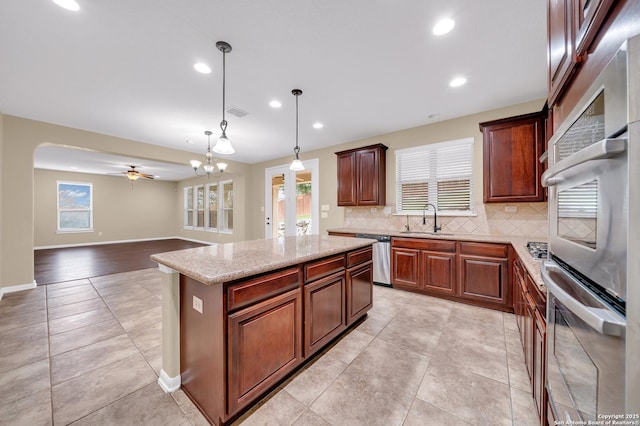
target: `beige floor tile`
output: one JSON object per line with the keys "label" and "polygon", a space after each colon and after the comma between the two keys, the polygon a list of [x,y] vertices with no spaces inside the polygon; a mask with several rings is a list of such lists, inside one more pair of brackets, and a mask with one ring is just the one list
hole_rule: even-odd
{"label": "beige floor tile", "polygon": [[160,371],[162,368],[162,344],[143,350],[142,349],[142,353],[146,360],[153,369],[158,376],[160,375]]}
{"label": "beige floor tile", "polygon": [[140,352],[126,334],[123,334],[118,336],[104,340],[70,351],[51,357],[51,381],[53,386],[98,368],[104,367],[116,361],[127,358]]}
{"label": "beige floor tile", "polygon": [[326,352],[335,358],[347,364],[351,363],[364,349],[373,339],[373,336],[363,333],[356,329],[351,331],[349,334],[345,336]]}
{"label": "beige floor tile", "polygon": [[389,323],[394,317],[390,315],[389,316],[379,313],[380,312],[374,313],[369,312],[364,321],[357,327],[358,331],[368,334],[372,336],[377,336]]}
{"label": "beige floor tile", "polygon": [[171,395],[174,400],[178,405],[182,411],[187,417],[190,423],[194,426],[209,426],[209,423],[199,410],[182,390],[175,391]]}
{"label": "beige floor tile", "polygon": [[307,409],[291,426],[331,426],[331,424],[325,420],[319,415],[312,411],[313,410]]}
{"label": "beige floor tile", "polygon": [[505,332],[502,326],[495,326],[480,322],[473,322],[457,318],[449,321],[446,325],[446,332],[447,336],[454,337],[459,340],[463,341],[472,342],[492,347],[504,351],[505,349]]}
{"label": "beige floor tile", "polygon": [[115,319],[111,311],[106,307],[101,307],[97,309],[55,319],[49,321],[49,331],[50,335],[53,335],[69,331],[94,324],[104,322],[113,319]]}
{"label": "beige floor tile", "polygon": [[69,316],[108,307],[101,298],[97,298],[88,300],[59,306],[48,306],[48,319],[51,320]]}
{"label": "beige floor tile", "polygon": [[447,426],[469,426],[473,424],[465,422],[465,421],[453,414],[440,409],[416,397],[402,426],[424,426],[428,425]]}
{"label": "beige floor tile", "polygon": [[148,350],[162,343],[162,323],[157,323],[145,329],[143,329],[134,333],[129,333],[135,345],[142,351]]}
{"label": "beige floor tile", "polygon": [[28,326],[13,328],[0,333],[0,368],[0,373],[7,371],[42,360],[47,358],[49,353],[47,325],[45,322]]}
{"label": "beige floor tile", "polygon": [[165,393],[156,383],[152,383],[83,418],[77,422],[73,423],[74,426],[89,425],[113,425],[124,426],[163,425],[170,426],[179,425],[188,420],[170,395]]}
{"label": "beige floor tile", "polygon": [[539,418],[531,392],[526,392],[513,388],[510,389],[511,395],[511,399],[513,414],[513,424],[519,426],[535,426],[539,425]]}
{"label": "beige floor tile", "polygon": [[509,379],[508,372],[506,350],[497,348],[479,343],[472,340],[466,340],[458,338],[458,336],[446,334],[442,336],[433,357],[457,367],[501,382],[507,384]]}
{"label": "beige floor tile", "polygon": [[308,406],[316,399],[347,366],[347,364],[329,355],[325,355],[318,358],[308,367],[295,376],[284,388],[286,391],[299,401]]}
{"label": "beige floor tile", "polygon": [[450,413],[454,413],[466,421],[474,424],[485,425],[512,425],[509,389],[508,385],[471,372],[446,360],[433,358],[430,362],[416,397]]}
{"label": "beige floor tile", "polygon": [[415,395],[425,372],[429,360],[428,356],[400,347],[376,337],[351,364],[351,366],[359,369],[364,373],[368,373],[371,377],[376,379],[399,392],[406,392]]}
{"label": "beige floor tile", "polygon": [[505,330],[509,330],[518,331],[518,329],[515,315],[512,313],[508,313],[504,312],[503,315],[503,321]]}
{"label": "beige floor tile", "polygon": [[142,299],[133,299],[123,303],[115,304],[116,305],[107,303],[109,307],[118,318],[124,315],[135,313],[155,307],[160,307],[163,305],[159,299],[152,297],[146,297]]}
{"label": "beige floor tile", "polygon": [[91,282],[87,279],[80,279],[78,280],[66,281],[53,284],[47,284],[45,287],[47,291],[55,290],[65,288],[80,286],[88,284]]}
{"label": "beige floor tile", "polygon": [[79,419],[147,385],[156,381],[156,375],[139,353],[128,358],[113,363],[107,366],[91,371],[52,387],[52,399],[54,422],[58,424],[67,424]]}
{"label": "beige floor tile", "polygon": [[51,288],[47,286],[47,299],[51,300],[58,297],[70,296],[71,295],[95,291],[91,283],[87,281],[86,283],[73,286],[60,287],[56,288]]}
{"label": "beige floor tile", "polygon": [[312,405],[311,409],[332,425],[378,425],[382,426],[401,425],[411,405],[413,397],[410,393],[399,391],[395,388],[388,385],[370,372],[364,372],[357,368],[351,366],[346,369]]}
{"label": "beige floor tile", "polygon": [[26,311],[19,310],[10,314],[0,314],[0,336],[4,332],[13,329],[47,322],[47,314],[46,309],[38,309],[40,310]]}
{"label": "beige floor tile", "polygon": [[47,304],[48,307],[53,307],[65,305],[84,301],[99,298],[99,294],[92,288],[91,290],[87,290],[82,292],[59,297],[55,297],[51,299],[48,299]]}
{"label": "beige floor tile", "polygon": [[144,329],[162,322],[162,306],[157,306],[145,310],[123,315],[119,315],[117,318],[123,327],[129,333],[134,334],[138,333]]}
{"label": "beige floor tile", "polygon": [[45,426],[52,425],[51,400],[50,388],[46,389],[30,395],[26,397],[10,403],[5,403],[0,400],[0,425],[15,426]]}
{"label": "beige floor tile", "polygon": [[[49,359],[44,359],[34,363],[25,365],[5,372],[0,374],[0,389],[3,389],[2,404],[7,404],[43,390],[48,390],[50,386]],[[0,413],[0,423],[2,416]]]}
{"label": "beige floor tile", "polygon": [[54,335],[49,338],[51,357],[59,354],[97,342],[111,338],[124,333],[125,331],[115,318],[110,320]]}
{"label": "beige floor tile", "polygon": [[532,386],[528,372],[525,363],[523,353],[515,353],[507,352],[507,357],[509,377],[509,385],[519,390],[531,393]]}
{"label": "beige floor tile", "polygon": [[143,300],[147,298],[150,298],[154,295],[144,288],[138,285],[133,285],[127,288],[110,294],[105,294],[104,292],[100,292],[102,297],[108,305],[113,306],[132,301],[133,300]]}
{"label": "beige floor tile", "polygon": [[38,287],[34,289],[5,294],[0,302],[0,317],[5,320],[10,319],[12,315],[24,312],[28,312],[39,311],[45,309],[45,292],[44,287]]}
{"label": "beige floor tile", "polygon": [[403,314],[395,317],[380,333],[377,338],[394,344],[400,347],[416,352],[427,355],[433,353],[436,348],[444,327],[445,323],[436,321],[428,321],[424,319]]}
{"label": "beige floor tile", "polygon": [[245,419],[241,420],[238,424],[245,426],[260,425],[291,425],[305,411],[306,406],[297,400],[285,390],[281,390],[276,393],[249,416]]}

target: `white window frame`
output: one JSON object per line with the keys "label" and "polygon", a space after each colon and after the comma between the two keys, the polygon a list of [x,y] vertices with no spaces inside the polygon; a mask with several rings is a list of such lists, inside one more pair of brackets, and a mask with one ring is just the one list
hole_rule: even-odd
{"label": "white window frame", "polygon": [[[213,183],[208,183],[205,188],[205,226],[207,231],[212,232],[218,232],[218,223],[220,216],[220,206],[219,185],[218,181]],[[218,213],[217,218],[217,222],[213,224],[210,223],[210,197],[209,195],[212,187],[215,187],[217,201]]]}
{"label": "white window frame", "polygon": [[[419,155],[427,158],[429,164],[424,175],[416,178],[415,182],[428,182],[428,196],[423,202],[438,205],[437,182],[446,180],[438,177],[451,172],[445,167],[438,165],[437,156],[438,150],[459,149],[464,149],[465,157],[468,153],[468,160],[460,165],[461,179],[469,179],[469,210],[437,210],[438,215],[447,216],[475,216],[473,201],[474,159],[474,137],[424,145],[395,151],[396,161],[396,215],[423,215],[423,206],[419,209],[402,210],[402,182],[407,183],[412,181],[402,179],[402,158],[408,158],[412,155]],[[430,207],[425,213],[432,215],[434,210]]]}
{"label": "white window frame", "polygon": [[[225,184],[231,183],[233,188],[233,180],[227,180],[223,181],[218,181],[218,200],[219,204],[218,207],[218,211],[219,233],[233,234],[233,228],[228,228],[225,218],[226,219],[225,210],[231,210],[231,214],[233,215],[233,207],[230,209],[224,209],[224,188]],[[233,201],[233,195],[232,197],[232,203]]]}
{"label": "white window frame", "polygon": [[[233,186],[233,179],[220,181],[209,183],[205,185],[199,185],[187,186],[183,188],[183,228],[191,230],[214,232],[229,234],[233,234],[233,229],[224,228],[224,198],[221,193],[224,189],[224,185],[231,183]],[[218,219],[218,223],[214,224],[209,223],[209,212],[210,204],[209,193],[212,187],[217,187]],[[198,191],[201,187],[204,192],[204,215],[203,226],[198,226]],[[191,189],[192,193],[192,203],[193,209],[191,213],[191,217],[193,225],[188,225],[189,213],[188,208],[188,194]]]}
{"label": "white window frame", "polygon": [[195,196],[194,195],[195,191],[195,187],[191,186],[183,187],[183,204],[184,210],[183,221],[183,225],[184,229],[193,229],[196,227],[193,225],[189,225],[189,220],[188,222],[189,217],[188,202],[188,194],[191,189],[192,192],[191,198],[192,204],[192,208],[191,215],[192,223],[195,223],[194,218],[194,211],[196,210],[194,204],[193,204]]}
{"label": "white window frame", "polygon": [[[56,190],[56,199],[57,221],[57,229],[56,233],[83,233],[94,232],[93,225],[93,184],[84,182],[61,181],[57,181]],[[60,185],[70,185],[87,187],[89,191],[89,209],[60,209]],[[62,228],[60,222],[61,216],[60,212],[70,211],[89,211],[89,228]]]}

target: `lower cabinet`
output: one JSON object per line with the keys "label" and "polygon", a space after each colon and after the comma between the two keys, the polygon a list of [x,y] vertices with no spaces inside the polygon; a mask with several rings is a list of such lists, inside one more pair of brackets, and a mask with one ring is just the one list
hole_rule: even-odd
{"label": "lower cabinet", "polygon": [[492,308],[510,312],[513,310],[511,284],[509,277],[510,251],[510,244],[467,242],[414,238],[393,238],[391,259],[392,283],[394,287]]}
{"label": "lower cabinet", "polygon": [[545,316],[546,298],[537,288],[521,263],[520,259],[516,258],[514,262],[513,274],[514,286],[514,310],[522,344],[526,368],[530,378],[532,395],[540,420],[540,425],[547,426],[547,396],[545,387],[546,369],[546,321]]}
{"label": "lower cabinet", "polygon": [[301,292],[299,288],[239,311],[228,316],[228,335],[229,343],[227,351],[228,391],[228,412],[234,414],[298,366],[302,360],[302,301]]}
{"label": "lower cabinet", "polygon": [[373,263],[370,261],[363,265],[354,267],[347,270],[346,277],[346,299],[347,325],[350,325],[365,314],[372,307],[373,299],[373,291],[372,287],[373,277]]}
{"label": "lower cabinet", "polygon": [[309,356],[315,352],[343,331],[346,327],[346,302],[345,279],[344,273],[338,273],[326,278],[305,285],[304,290],[305,318],[305,342],[304,347],[305,357]]}

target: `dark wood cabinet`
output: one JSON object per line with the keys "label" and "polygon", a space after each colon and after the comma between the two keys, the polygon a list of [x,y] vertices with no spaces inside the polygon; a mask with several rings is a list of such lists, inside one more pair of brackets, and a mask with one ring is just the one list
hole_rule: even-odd
{"label": "dark wood cabinet", "polygon": [[511,291],[509,277],[509,245],[503,244],[467,242],[460,242],[458,262],[459,273],[460,297],[478,301],[486,304],[512,308]]}
{"label": "dark wood cabinet", "polygon": [[305,322],[304,351],[306,358],[315,352],[339,334],[346,328],[346,302],[345,279],[344,273],[338,273],[305,285],[304,290]]}
{"label": "dark wood cabinet", "polygon": [[420,256],[420,264],[419,273],[423,275],[420,280],[422,284],[423,289],[445,294],[452,295],[456,295],[456,257],[455,253],[446,253],[427,251],[421,251]]}
{"label": "dark wood cabinet", "polygon": [[228,382],[228,414],[234,414],[267,390],[299,365],[302,360],[302,301],[301,292],[299,288],[239,311],[228,316],[227,370],[229,375]]}
{"label": "dark wood cabinet", "polygon": [[415,249],[410,249],[398,247],[392,247],[391,252],[391,280],[394,287],[416,289],[420,288],[418,274],[420,251]]}
{"label": "dark wood cabinet", "polygon": [[346,295],[347,317],[347,327],[363,316],[372,306],[373,300],[373,262],[370,260],[364,264],[348,269],[346,276]]}
{"label": "dark wood cabinet", "polygon": [[545,125],[546,109],[540,112],[481,123],[480,128],[483,134],[483,199],[485,203],[492,202],[533,202],[544,201],[545,193],[540,181],[544,166],[539,162],[539,158],[545,151]]}
{"label": "dark wood cabinet", "polygon": [[548,46],[547,59],[548,57],[548,102],[552,106],[565,88],[568,81],[575,70],[578,63],[578,58],[575,43],[575,2],[580,0],[548,0],[547,16]]}
{"label": "dark wood cabinet", "polygon": [[337,158],[337,206],[369,206],[384,205],[386,201],[386,154],[387,146],[380,144],[338,152],[336,152]]}
{"label": "dark wood cabinet", "polygon": [[530,276],[524,268],[518,257],[514,261],[513,275],[514,279],[514,310],[522,344],[526,369],[530,377],[532,394],[539,417],[541,425],[547,426],[547,397],[545,385],[546,371],[546,321],[545,317],[546,305],[546,297],[537,287]]}
{"label": "dark wood cabinet", "polygon": [[574,10],[576,34],[575,47],[576,45],[576,52],[578,56],[588,52],[610,9],[616,1],[613,0],[574,0]]}

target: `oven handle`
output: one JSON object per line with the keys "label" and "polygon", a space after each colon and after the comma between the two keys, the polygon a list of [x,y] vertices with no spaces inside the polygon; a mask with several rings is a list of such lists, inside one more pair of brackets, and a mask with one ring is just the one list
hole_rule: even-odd
{"label": "oven handle", "polygon": [[609,158],[614,156],[626,150],[626,139],[621,138],[617,139],[604,139],[581,150],[564,159],[559,161],[545,171],[542,176],[541,181],[543,187],[553,186],[563,181],[557,175],[566,170],[588,161]]}
{"label": "oven handle", "polygon": [[559,266],[546,260],[541,267],[541,273],[543,281],[552,295],[568,308],[572,313],[576,315],[591,327],[601,334],[613,336],[624,336],[626,327],[626,322],[622,321],[606,309],[591,307],[584,305],[570,295],[557,285],[551,277],[549,273],[551,271],[559,273],[568,280],[573,281],[577,286],[581,286],[575,279],[570,276]]}

